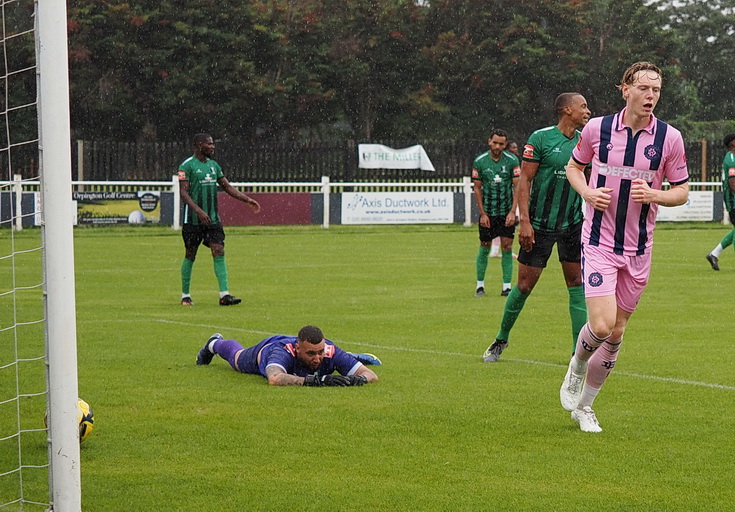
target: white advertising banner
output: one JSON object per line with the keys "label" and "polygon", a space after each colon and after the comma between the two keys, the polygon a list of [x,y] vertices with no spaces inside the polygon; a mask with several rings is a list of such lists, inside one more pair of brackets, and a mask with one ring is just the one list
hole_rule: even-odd
{"label": "white advertising banner", "polygon": [[358,144],[359,168],[372,169],[419,169],[429,171],[435,170],[425,150],[421,145],[417,145],[401,149],[395,149],[385,146],[377,144]]}
{"label": "white advertising banner", "polygon": [[657,215],[657,221],[712,221],[714,218],[714,192],[710,191],[690,191],[688,201],[684,205],[673,207],[666,207],[660,206]]}
{"label": "white advertising banner", "polygon": [[341,224],[389,224],[454,223],[454,196],[452,192],[356,192],[342,194],[341,207]]}

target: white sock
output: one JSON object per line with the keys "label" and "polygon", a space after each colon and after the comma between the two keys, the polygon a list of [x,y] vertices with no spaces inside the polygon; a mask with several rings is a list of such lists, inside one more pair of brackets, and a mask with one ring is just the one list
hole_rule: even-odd
{"label": "white sock", "polygon": [[575,356],[573,356],[571,362],[571,369],[575,374],[580,375],[586,374],[587,366],[587,361],[581,361]]}
{"label": "white sock", "polygon": [[187,298],[191,298],[190,294],[185,294],[183,292],[181,298],[183,299],[189,297]]}
{"label": "white sock", "polygon": [[477,281],[476,289],[479,289],[480,287],[484,288],[484,280],[482,281]]}
{"label": "white sock", "polygon": [[512,289],[511,288],[511,283],[503,283],[503,288],[502,286],[503,291]]}
{"label": "white sock", "polygon": [[592,407],[592,405],[596,397],[600,390],[591,387],[585,383],[580,398],[578,409],[581,409],[586,406]]}
{"label": "white sock", "polygon": [[222,298],[226,296],[227,295],[229,295],[229,291],[221,291],[220,293],[219,291],[220,298]]}
{"label": "white sock", "polygon": [[711,253],[714,257],[719,258],[719,256],[724,249],[719,243],[711,252]]}

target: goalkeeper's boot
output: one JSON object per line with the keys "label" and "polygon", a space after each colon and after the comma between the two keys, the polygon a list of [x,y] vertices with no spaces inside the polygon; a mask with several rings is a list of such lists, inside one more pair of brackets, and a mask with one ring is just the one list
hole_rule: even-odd
{"label": "goalkeeper's boot", "polygon": [[580,428],[583,432],[594,433],[602,432],[602,428],[601,428],[594,412],[588,405],[580,409],[578,407],[571,412],[571,418],[579,424]]}
{"label": "goalkeeper's boot", "polygon": [[498,360],[501,354],[504,351],[509,342],[496,339],[491,346],[487,349],[483,355],[483,361],[487,363],[499,361]]}
{"label": "goalkeeper's boot", "polygon": [[718,262],[718,258],[713,255],[709,252],[706,256],[707,261],[709,262],[713,270],[718,271],[720,270]]}
{"label": "goalkeeper's boot", "polygon": [[570,362],[569,366],[560,390],[560,400],[563,408],[568,411],[572,411],[576,409],[580,399],[585,378],[585,374],[579,374],[574,372],[572,368],[573,358]]}
{"label": "goalkeeper's boot", "polygon": [[222,306],[227,306],[240,304],[239,303],[243,300],[241,299],[228,294],[220,298],[219,303]]}
{"label": "goalkeeper's boot", "polygon": [[209,348],[211,342],[219,339],[223,339],[223,336],[219,333],[214,333],[206,342],[205,344],[199,352],[196,359],[196,365],[209,365],[214,355]]}
{"label": "goalkeeper's boot", "polygon": [[365,365],[373,365],[377,366],[382,364],[381,360],[376,356],[372,354],[368,353],[349,353],[356,359],[360,362]]}

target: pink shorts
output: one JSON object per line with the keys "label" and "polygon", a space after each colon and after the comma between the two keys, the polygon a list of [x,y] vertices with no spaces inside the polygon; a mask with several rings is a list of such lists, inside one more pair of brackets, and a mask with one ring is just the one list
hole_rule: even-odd
{"label": "pink shorts", "polygon": [[620,308],[629,313],[633,313],[641,296],[648,282],[650,273],[651,255],[650,251],[643,255],[633,256],[619,255],[594,246],[582,245],[582,271],[584,282],[585,297],[599,297],[615,295],[617,304]]}

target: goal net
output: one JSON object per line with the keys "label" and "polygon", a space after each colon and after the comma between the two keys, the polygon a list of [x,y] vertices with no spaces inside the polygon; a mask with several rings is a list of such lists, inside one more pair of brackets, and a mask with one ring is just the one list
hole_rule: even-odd
{"label": "goal net", "polygon": [[[66,30],[66,2],[54,0],[0,0],[0,181],[0,510],[52,510],[58,512],[77,512],[81,510],[80,457],[78,435],[75,297],[73,254],[68,78]],[[23,229],[40,221],[41,229]]]}

